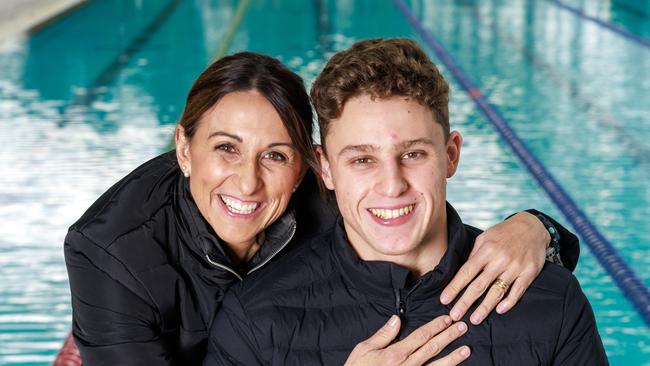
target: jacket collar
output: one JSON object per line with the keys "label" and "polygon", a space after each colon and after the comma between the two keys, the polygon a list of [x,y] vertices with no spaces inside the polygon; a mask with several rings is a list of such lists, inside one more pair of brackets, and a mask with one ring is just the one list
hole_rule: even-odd
{"label": "jacket collar", "polygon": [[197,256],[207,265],[216,266],[234,273],[237,277],[241,278],[265,264],[282,250],[292,238],[296,229],[296,220],[293,211],[288,211],[265,230],[265,240],[260,249],[246,265],[238,266],[233,262],[226,250],[226,245],[217,235],[198,209],[191,195],[189,187],[189,180],[184,176],[178,167],[178,181],[175,194],[176,199],[174,203],[177,226],[185,244]]}
{"label": "jacket collar", "polygon": [[413,300],[426,299],[430,301],[433,295],[440,292],[451,280],[462,264],[466,261],[473,246],[473,241],[468,238],[466,229],[460,218],[452,206],[448,202],[446,206],[448,233],[448,248],[437,266],[419,279],[414,279],[409,270],[393,263],[380,261],[364,261],[359,258],[349,243],[340,218],[334,230],[330,247],[333,256],[340,266],[343,276],[350,286],[374,296],[393,298],[396,290],[405,290]]}

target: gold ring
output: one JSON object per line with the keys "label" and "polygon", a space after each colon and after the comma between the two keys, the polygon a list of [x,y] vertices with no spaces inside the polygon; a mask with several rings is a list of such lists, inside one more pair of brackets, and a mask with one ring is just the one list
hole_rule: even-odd
{"label": "gold ring", "polygon": [[493,285],[494,285],[505,291],[508,289],[509,285],[503,280],[499,278],[498,278],[494,281]]}

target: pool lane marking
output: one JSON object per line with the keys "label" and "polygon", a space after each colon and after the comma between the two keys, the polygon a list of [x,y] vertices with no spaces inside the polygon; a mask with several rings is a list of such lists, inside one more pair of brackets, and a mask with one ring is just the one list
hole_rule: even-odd
{"label": "pool lane marking", "polygon": [[644,38],[634,34],[624,29],[610,23],[589,15],[580,9],[573,7],[562,2],[558,0],[545,0],[545,1],[570,12],[579,17],[585,20],[591,21],[598,25],[611,31],[627,39],[635,42],[647,48],[650,48],[650,40]]}
{"label": "pool lane marking", "polygon": [[[637,133],[626,126],[610,113],[609,110],[603,107],[591,96],[583,92],[581,86],[570,76],[566,76],[557,72],[553,66],[536,55],[535,49],[523,45],[517,40],[501,30],[497,22],[492,22],[491,29],[494,34],[503,41],[508,44],[515,50],[520,52],[525,60],[529,62],[542,73],[561,90],[567,93],[576,106],[580,107],[587,116],[600,125],[614,133],[627,148],[628,154],[646,169],[650,170],[650,146],[647,146]],[[473,15],[480,24],[483,16],[474,8]]]}
{"label": "pool lane marking", "polygon": [[227,52],[231,45],[237,30],[246,12],[250,5],[251,0],[241,0],[235,14],[231,20],[230,24],[226,33],[219,47],[214,54],[212,58],[210,63],[211,63],[225,56]]}
{"label": "pool lane marking", "polygon": [[638,276],[621,257],[609,241],[600,232],[563,188],[533,154],[501,115],[498,109],[492,105],[445,49],[414,15],[403,0],[391,0],[411,25],[434,52],[477,105],[482,113],[495,128],[503,138],[556,205],[584,239],[600,263],[639,313],[646,324],[650,326],[650,290],[646,287]]}
{"label": "pool lane marking", "polygon": [[141,30],[117,56],[109,65],[104,68],[86,88],[86,93],[77,97],[72,101],[71,106],[90,106],[104,90],[97,89],[110,85],[121,69],[122,69],[130,62],[134,55],[138,52],[150,41],[152,37],[161,27],[166,22],[170,16],[176,10],[177,6],[181,4],[182,0],[172,0],[158,13],[156,17]]}

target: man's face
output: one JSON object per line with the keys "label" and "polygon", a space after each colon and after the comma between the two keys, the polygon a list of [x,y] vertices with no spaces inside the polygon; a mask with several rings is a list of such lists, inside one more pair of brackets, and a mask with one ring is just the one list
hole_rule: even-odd
{"label": "man's face", "polygon": [[446,144],[442,126],[435,122],[432,111],[415,101],[400,97],[373,100],[368,96],[361,96],[348,100],[339,119],[332,120],[325,141],[328,156],[321,155],[322,175],[327,188],[335,190],[338,206],[343,218],[348,238],[360,257],[365,260],[385,260],[406,265],[417,260],[427,248],[443,240],[446,248],[446,179],[454,174],[458,161],[462,138],[454,131]]}

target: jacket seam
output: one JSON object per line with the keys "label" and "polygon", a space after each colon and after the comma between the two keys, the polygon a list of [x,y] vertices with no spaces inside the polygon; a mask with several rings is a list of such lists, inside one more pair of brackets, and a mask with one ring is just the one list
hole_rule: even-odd
{"label": "jacket seam", "polygon": [[[101,250],[107,255],[115,260],[123,266],[125,270],[129,275],[135,281],[142,287],[147,295],[149,305],[152,306],[155,312],[159,319],[157,320],[160,322],[161,313],[159,308],[153,299],[151,294],[146,286],[136,277],[131,269],[121,260],[117,257],[110,253],[107,249],[103,247],[87,236],[82,232],[78,230],[73,230],[76,232],[90,243],[95,246]],[[120,284],[128,289],[129,288],[125,284],[109,275],[112,280]],[[93,262],[95,261],[90,261],[94,267],[100,270],[105,273],[108,272],[104,271]],[[78,252],[82,251],[76,250]]]}

